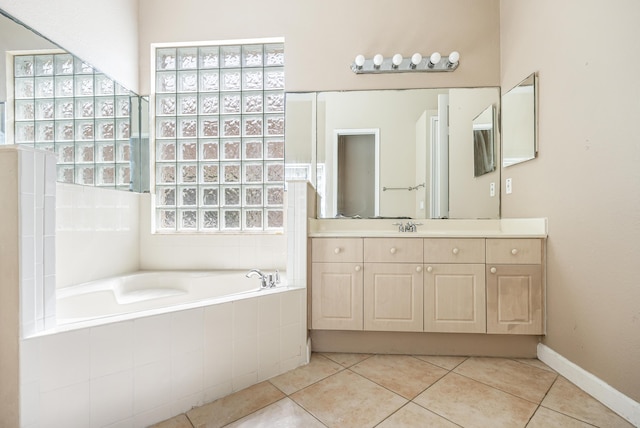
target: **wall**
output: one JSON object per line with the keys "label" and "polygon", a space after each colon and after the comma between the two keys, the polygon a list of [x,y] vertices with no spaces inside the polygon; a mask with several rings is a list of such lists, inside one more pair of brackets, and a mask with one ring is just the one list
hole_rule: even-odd
{"label": "wall", "polygon": [[56,229],[56,282],[58,288],[139,270],[139,204],[141,194],[96,187],[57,183],[56,212],[57,216]]}
{"label": "wall", "polygon": [[113,0],[106,2],[97,1],[55,0],[47,1],[45,7],[41,1],[33,0],[0,0],[0,8],[65,49],[97,68],[129,89],[138,92],[138,0]]}
{"label": "wall", "polygon": [[640,3],[634,0],[584,1],[523,0],[501,2],[501,83],[504,92],[534,71],[539,72],[539,156],[535,160],[503,169],[501,178],[512,177],[513,194],[502,194],[503,217],[548,217],[547,335],[543,343],[636,401],[640,401],[640,305],[640,288],[638,284],[638,263],[640,252],[640,140],[637,127],[640,110],[640,58],[635,54],[640,33]]}
{"label": "wall", "polygon": [[[199,0],[186,0],[177,5],[173,0],[140,0],[140,30],[139,37],[141,93],[147,94],[149,90],[150,43],[254,38],[281,36],[285,37],[287,91],[303,91],[401,88],[499,86],[499,0],[404,0],[393,2],[378,0],[333,0],[319,1],[274,0],[267,2],[255,0],[206,2]],[[358,53],[371,57],[378,52],[388,57],[400,51],[405,57],[417,52],[427,55],[436,50],[445,55],[454,50],[461,53],[460,67],[453,73],[405,73],[394,75],[355,75],[349,68]]]}

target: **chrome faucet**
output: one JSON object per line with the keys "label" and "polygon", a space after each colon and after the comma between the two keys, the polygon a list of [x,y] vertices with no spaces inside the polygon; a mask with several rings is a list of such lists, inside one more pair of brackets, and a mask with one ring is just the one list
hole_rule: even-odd
{"label": "chrome faucet", "polygon": [[277,269],[274,273],[264,273],[258,269],[251,269],[246,275],[247,278],[250,278],[254,276],[258,276],[261,281],[261,288],[272,288],[279,284],[280,284],[280,275]]}
{"label": "chrome faucet", "polygon": [[391,225],[398,226],[398,231],[401,232],[417,232],[417,227],[418,225],[422,225],[422,223],[416,223],[412,221],[408,221],[405,225],[401,222],[396,222]]}

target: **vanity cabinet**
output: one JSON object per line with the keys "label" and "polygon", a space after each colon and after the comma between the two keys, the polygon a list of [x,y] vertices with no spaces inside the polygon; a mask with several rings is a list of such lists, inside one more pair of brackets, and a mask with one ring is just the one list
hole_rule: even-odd
{"label": "vanity cabinet", "polygon": [[363,330],[363,242],[362,238],[314,238],[312,244],[311,328],[327,330]]}
{"label": "vanity cabinet", "polygon": [[371,331],[423,331],[423,247],[420,239],[406,238],[364,238],[364,329]]}
{"label": "vanity cabinet", "polygon": [[486,246],[487,307],[487,333],[502,334],[544,334],[543,285],[542,264],[544,257],[541,239],[488,239]]}
{"label": "vanity cabinet", "polygon": [[537,335],[544,334],[544,238],[422,238],[418,237],[366,238],[313,237],[312,241],[311,328],[321,330],[409,331]]}
{"label": "vanity cabinet", "polygon": [[424,260],[425,264],[424,283],[424,331],[431,332],[482,333],[486,333],[485,264],[485,239],[465,239],[428,238],[424,240]]}

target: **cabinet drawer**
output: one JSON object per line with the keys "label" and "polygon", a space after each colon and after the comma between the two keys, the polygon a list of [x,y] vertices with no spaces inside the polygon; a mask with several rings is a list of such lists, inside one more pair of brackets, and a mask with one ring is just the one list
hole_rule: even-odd
{"label": "cabinet drawer", "polygon": [[435,238],[424,240],[424,263],[485,263],[485,239],[462,239]]}
{"label": "cabinet drawer", "polygon": [[380,262],[423,263],[423,239],[419,238],[364,238],[364,262]]}
{"label": "cabinet drawer", "polygon": [[538,239],[486,239],[486,261],[489,265],[491,263],[502,264],[540,264],[542,261],[542,240]]}
{"label": "cabinet drawer", "polygon": [[361,238],[312,238],[312,262],[351,262],[362,263],[363,259],[363,243]]}

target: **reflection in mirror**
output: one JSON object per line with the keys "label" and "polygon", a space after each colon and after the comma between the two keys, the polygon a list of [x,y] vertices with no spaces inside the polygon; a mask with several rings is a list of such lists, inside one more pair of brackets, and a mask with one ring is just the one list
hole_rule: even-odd
{"label": "reflection in mirror", "polygon": [[537,156],[537,132],[536,127],[537,119],[536,104],[537,80],[535,72],[502,96],[501,113],[503,156],[502,166],[506,167],[530,160]]}
{"label": "reflection in mirror", "polygon": [[473,130],[474,164],[474,176],[478,177],[495,170],[495,154],[494,154],[495,140],[494,135],[495,111],[493,104],[473,119]]}
{"label": "reflection in mirror", "polygon": [[0,9],[0,102],[6,102],[5,144],[25,144],[56,153],[58,160],[57,173],[58,181],[62,182],[98,186],[136,192],[148,191],[148,136],[146,132],[148,109],[148,101],[135,94],[91,66],[12,18]]}
{"label": "reflection in mirror", "polygon": [[335,217],[371,218],[379,215],[379,201],[377,189],[379,185],[379,129],[352,129],[348,130],[334,130],[334,141],[335,145],[333,149],[334,157],[333,163],[338,166],[334,170],[335,175],[331,181],[334,187],[331,192],[334,198],[332,205],[335,209],[330,216]]}
{"label": "reflection in mirror", "polygon": [[6,133],[5,128],[6,119],[5,118],[5,102],[0,101],[0,145],[5,143],[5,137]]}
{"label": "reflection in mirror", "polygon": [[[287,168],[296,167],[302,163],[310,162],[315,172],[310,179],[318,193],[317,216],[321,218],[334,218],[340,213],[335,204],[337,184],[333,182],[336,175],[337,160],[335,137],[336,130],[371,129],[379,130],[379,183],[373,185],[379,201],[379,212],[372,217],[449,218],[499,218],[499,197],[489,195],[490,184],[499,185],[499,171],[495,170],[476,179],[469,173],[474,169],[473,136],[470,131],[473,119],[489,105],[499,105],[500,97],[499,88],[485,88],[457,88],[324,92],[314,94],[287,94],[286,112]],[[441,205],[434,210],[432,196],[438,192],[443,196],[435,201]],[[495,155],[499,156],[497,145]]]}

